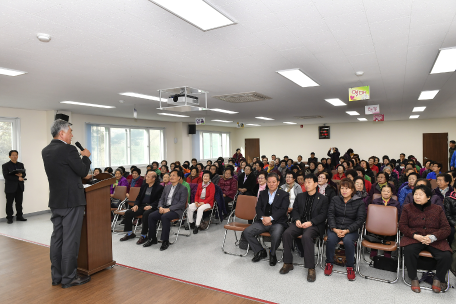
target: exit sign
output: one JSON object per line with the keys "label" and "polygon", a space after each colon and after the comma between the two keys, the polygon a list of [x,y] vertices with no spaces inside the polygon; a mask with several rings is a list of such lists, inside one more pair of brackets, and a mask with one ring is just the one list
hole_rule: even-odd
{"label": "exit sign", "polygon": [[328,126],[319,126],[319,139],[330,139],[330,127]]}

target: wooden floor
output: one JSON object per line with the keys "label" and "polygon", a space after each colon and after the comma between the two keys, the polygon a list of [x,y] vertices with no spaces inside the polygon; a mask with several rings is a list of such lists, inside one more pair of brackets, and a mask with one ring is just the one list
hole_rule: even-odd
{"label": "wooden floor", "polygon": [[0,302],[5,303],[147,303],[231,303],[236,304],[259,303],[254,301],[229,294],[168,279],[155,275],[118,266],[108,270],[104,270],[92,276],[92,281],[84,285],[63,289],[59,286],[51,286],[49,248],[42,246],[6,237],[0,235]]}

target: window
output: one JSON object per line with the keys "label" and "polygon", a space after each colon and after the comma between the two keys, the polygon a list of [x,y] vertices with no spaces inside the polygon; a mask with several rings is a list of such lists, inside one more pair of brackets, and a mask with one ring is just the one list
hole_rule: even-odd
{"label": "window", "polygon": [[202,150],[201,148],[202,153],[200,158],[204,159],[208,159],[222,157],[230,157],[229,153],[230,149],[229,144],[229,137],[230,137],[229,133],[205,132],[201,132],[201,142]]}
{"label": "window", "polygon": [[126,127],[87,124],[90,148],[91,152],[92,168],[99,167],[101,168],[110,166],[114,169],[119,166],[144,165],[149,164],[154,161],[162,161],[164,154],[163,130],[159,129]]}
{"label": "window", "polygon": [[[21,156],[21,152],[19,148],[19,142],[18,142],[20,131],[20,120],[17,118],[4,118],[0,117],[0,162],[1,164],[5,163],[9,161],[9,151],[14,150],[19,150],[19,160]],[[0,177],[3,179],[3,176]]]}

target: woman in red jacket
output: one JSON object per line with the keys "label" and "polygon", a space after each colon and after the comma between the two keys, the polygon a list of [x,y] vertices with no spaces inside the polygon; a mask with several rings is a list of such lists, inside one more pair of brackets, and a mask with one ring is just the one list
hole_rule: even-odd
{"label": "woman in red jacket", "polygon": [[[187,214],[188,220],[190,224],[190,228],[193,229],[193,235],[198,233],[204,210],[212,208],[214,204],[215,188],[214,184],[211,181],[211,173],[208,171],[204,171],[203,174],[203,182],[198,184],[197,192],[195,196],[194,203],[190,204],[188,208]],[[197,209],[196,223],[194,222],[193,215]]]}
{"label": "woman in red jacket", "polygon": [[197,167],[193,167],[195,168],[192,168],[190,175],[188,175],[187,179],[187,183],[191,183],[198,184],[202,182],[202,178],[199,175],[199,169]]}
{"label": "woman in red jacket", "polygon": [[237,192],[237,180],[233,178],[233,171],[231,167],[225,168],[224,177],[220,179],[218,184],[221,189],[222,190],[226,208],[227,211],[228,209],[228,203],[233,201],[234,198]]}
{"label": "woman in red jacket", "polygon": [[417,275],[417,268],[419,253],[424,250],[429,251],[437,261],[436,272],[432,285],[432,290],[437,293],[445,290],[449,282],[445,282],[445,276],[451,265],[452,259],[451,255],[452,251],[446,239],[449,235],[451,230],[443,209],[437,205],[431,204],[432,190],[424,185],[420,185],[413,189],[413,203],[404,206],[399,223],[399,230],[405,235],[401,238],[400,245],[403,249],[405,265],[407,268],[408,275],[411,280],[411,290],[418,293],[421,291]]}
{"label": "woman in red jacket", "polygon": [[344,173],[344,166],[342,165],[338,165],[337,168],[337,172],[338,173],[334,174],[333,179],[336,180],[343,180],[341,179],[346,178],[346,175]]}

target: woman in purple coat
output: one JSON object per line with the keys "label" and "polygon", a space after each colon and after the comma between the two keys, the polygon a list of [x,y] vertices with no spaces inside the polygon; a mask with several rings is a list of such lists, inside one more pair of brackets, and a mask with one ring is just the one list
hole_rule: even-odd
{"label": "woman in purple coat", "polygon": [[124,176],[123,178],[123,173],[121,169],[119,169],[119,168],[115,170],[115,175],[116,181],[110,187],[110,193],[112,198],[114,195],[114,191],[116,186],[126,186],[127,188],[127,193],[129,190],[129,184],[126,178]]}

